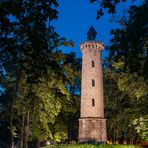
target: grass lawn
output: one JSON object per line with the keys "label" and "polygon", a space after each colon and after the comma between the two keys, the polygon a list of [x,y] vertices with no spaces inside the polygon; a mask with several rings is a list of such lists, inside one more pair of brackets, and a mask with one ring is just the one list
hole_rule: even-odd
{"label": "grass lawn", "polygon": [[44,147],[41,148],[142,148],[140,146],[130,145],[112,145],[100,144],[102,145],[96,144],[69,144],[65,145],[67,144],[60,145],[56,144],[58,145],[51,145]]}

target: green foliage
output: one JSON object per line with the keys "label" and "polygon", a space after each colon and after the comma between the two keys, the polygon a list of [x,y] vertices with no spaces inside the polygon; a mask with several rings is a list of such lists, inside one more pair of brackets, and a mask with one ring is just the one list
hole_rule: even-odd
{"label": "green foliage", "polygon": [[124,91],[128,93],[131,97],[136,99],[139,100],[139,99],[147,96],[148,94],[148,92],[146,88],[147,87],[147,83],[144,79],[144,78],[139,76],[135,73],[131,74],[121,74],[118,80],[118,86],[121,91]]}
{"label": "green foliage", "polygon": [[147,42],[147,24],[148,16],[146,11],[148,7],[148,4],[146,0],[140,7],[131,7],[129,11],[129,19],[125,18],[122,18],[121,21],[123,25],[124,23],[124,27],[121,29],[112,30],[111,33],[114,36],[112,40],[111,38],[111,44],[109,48],[110,52],[110,59],[113,64],[114,67],[117,68],[121,73],[121,70],[125,72],[125,70],[128,72],[134,73],[135,72],[139,75],[145,76],[143,77],[146,78],[146,74],[147,68],[145,67],[147,64],[147,47],[148,49]]}
{"label": "green foliage", "polygon": [[8,127],[8,130],[9,128],[14,138],[15,137],[16,139],[17,135],[16,130],[17,132],[17,130],[15,126],[10,126],[12,127]]}
{"label": "green foliage", "polygon": [[[35,105],[32,113],[34,113],[31,115],[33,120],[32,121],[31,132],[34,132],[30,135],[32,135],[32,137],[38,137],[41,141],[44,140],[48,139],[49,137],[55,139],[57,138],[53,137],[52,128],[51,130],[49,124],[54,124],[57,117],[62,108],[63,101],[65,101],[69,100],[69,94],[63,83],[59,80],[53,79],[53,76],[52,79],[47,81],[48,80],[43,81],[43,83],[37,87],[35,85],[35,94],[36,94],[38,99],[33,103],[36,103],[36,107]],[[39,131],[36,133],[37,129]],[[49,79],[51,76],[50,74]],[[38,124],[37,126],[35,125]]]}
{"label": "green foliage", "polygon": [[146,116],[143,116],[137,119],[134,119],[132,123],[134,126],[137,132],[141,137],[143,140],[148,141],[148,115],[144,115]]}
{"label": "green foliage", "polygon": [[60,113],[59,113],[53,126],[52,125],[52,130],[53,136],[57,141],[64,140],[68,139],[68,143],[71,140],[76,140],[77,136],[78,128],[78,124],[79,113],[80,95],[79,96],[80,90],[81,71],[81,60],[80,58],[76,58],[76,56],[74,52],[70,52],[72,53],[66,54],[63,58],[63,68],[65,77],[64,81],[67,89],[69,93],[69,100],[67,101],[63,99],[62,106]]}
{"label": "green foliage", "polygon": [[132,103],[130,102],[130,98],[126,92],[121,91],[118,87],[118,81],[119,75],[113,71],[105,70],[104,73],[104,82],[105,100],[105,117],[107,120],[107,129],[108,139],[112,139],[114,143],[115,141],[115,139],[121,139],[122,137],[127,138],[131,138],[131,136],[129,134],[129,124],[131,119],[133,119],[133,113],[132,115],[133,110],[132,107]]}
{"label": "green foliage", "polygon": [[[105,106],[107,122],[108,134],[111,140],[118,139],[122,143],[123,138],[130,139],[130,143],[139,142],[141,139],[146,140],[143,135],[148,135],[144,130],[140,130],[140,134],[138,128],[140,128],[140,124],[139,121],[136,126],[132,124],[141,119],[145,118],[148,113],[147,109],[148,103],[147,99],[148,97],[148,89],[147,91],[148,83],[147,70],[146,65],[148,64],[147,61],[148,54],[147,53],[148,46],[147,45],[147,24],[148,16],[146,11],[148,6],[148,2],[144,0],[144,2],[140,7],[132,6],[129,11],[129,18],[121,18],[122,25],[123,25],[121,29],[112,30],[111,33],[113,36],[111,43],[109,47],[108,67],[105,71],[104,75],[105,93]],[[147,126],[146,122],[141,122],[141,123],[144,127],[148,127]]]}
{"label": "green foliage", "polygon": [[[64,63],[68,57],[58,50],[60,45],[69,46],[73,46],[72,41],[67,42],[65,38],[61,37],[55,32],[55,28],[50,23],[58,17],[58,13],[56,9],[58,5],[57,0],[45,1],[28,1],[22,0],[24,1],[0,1],[0,18],[1,16],[0,25],[0,79],[2,80],[0,86],[4,89],[4,93],[10,92],[8,101],[5,105],[2,101],[2,110],[0,113],[4,113],[6,120],[11,121],[10,125],[12,128],[14,124],[17,131],[20,140],[25,131],[28,136],[28,132],[31,140],[36,139],[39,141],[45,140],[49,138],[55,138],[52,131],[53,130],[49,125],[55,123],[58,115],[64,107],[63,104],[71,99],[69,92],[69,88],[66,87],[69,82],[73,84],[73,80],[69,79],[67,74],[71,73],[72,62],[70,68],[64,68],[71,62],[69,61],[65,67]],[[29,123],[29,131],[26,131],[25,130],[24,126],[28,126]],[[14,129],[12,133],[12,139],[14,136]],[[75,60],[75,55],[72,59]],[[7,117],[8,111],[10,113]]]}

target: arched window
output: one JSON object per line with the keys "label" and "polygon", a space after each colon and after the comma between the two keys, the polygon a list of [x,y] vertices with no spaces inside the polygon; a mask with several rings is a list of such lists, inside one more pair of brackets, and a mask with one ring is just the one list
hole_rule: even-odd
{"label": "arched window", "polygon": [[95,99],[92,99],[92,106],[95,106]]}
{"label": "arched window", "polygon": [[92,87],[96,86],[95,85],[95,81],[96,80],[92,79]]}
{"label": "arched window", "polygon": [[92,61],[92,67],[95,67],[95,64],[93,60]]}

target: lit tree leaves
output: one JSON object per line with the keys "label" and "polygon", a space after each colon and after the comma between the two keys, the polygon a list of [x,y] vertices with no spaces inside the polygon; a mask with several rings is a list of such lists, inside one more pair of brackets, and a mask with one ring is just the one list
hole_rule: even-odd
{"label": "lit tree leaves", "polygon": [[120,76],[118,80],[118,86],[121,91],[124,91],[129,93],[129,94],[132,98],[136,98],[138,100],[143,97],[147,96],[148,94],[148,92],[146,88],[147,87],[147,83],[145,81],[143,77],[140,77],[136,74],[131,74],[133,75],[127,74],[124,74],[120,75]]}
{"label": "lit tree leaves", "polygon": [[146,116],[143,116],[137,119],[134,119],[132,123],[134,126],[137,132],[141,137],[143,140],[148,141],[148,115],[144,115]]}
{"label": "lit tree leaves", "polygon": [[[147,30],[147,12],[146,12],[148,4],[146,0],[141,6],[137,7],[131,7],[129,11],[129,19],[125,18],[121,20],[123,25],[124,24],[123,28],[110,31],[114,38],[111,39],[111,43],[109,47],[109,56],[108,60],[109,64],[108,66],[111,71],[110,74],[106,72],[106,76],[109,81],[105,81],[106,88],[107,86],[106,93],[110,89],[110,93],[106,94],[107,104],[109,107],[106,106],[107,111],[107,115],[109,119],[109,122],[113,123],[112,126],[108,126],[111,133],[112,127],[117,130],[116,135],[120,138],[122,129],[125,133],[126,131],[127,138],[130,138],[132,144],[133,140],[137,138],[146,139],[141,135],[147,135],[146,131],[142,130],[138,131],[140,125],[139,118],[145,118],[142,120],[147,120],[147,117],[145,117],[148,113],[147,109],[148,103],[147,99],[148,97],[148,93],[147,89],[148,83],[146,73],[147,71],[145,67],[147,64],[147,45]],[[148,125],[144,122],[140,122],[144,128]],[[111,111],[114,116],[112,120],[109,114]],[[113,98],[111,97],[115,98],[111,101],[109,101],[109,98]],[[108,83],[111,81],[110,85],[113,87],[109,87]],[[114,110],[117,110],[117,114],[114,114]],[[134,125],[133,122],[135,121],[139,121]],[[133,134],[136,133],[138,134]]]}
{"label": "lit tree leaves", "polygon": [[[61,45],[71,45],[71,42],[68,44],[65,39],[61,37],[55,32],[55,28],[51,26],[51,22],[58,17],[58,13],[56,9],[58,5],[57,0],[47,1],[22,1],[0,1],[0,18],[1,16],[0,25],[0,60],[1,66],[0,68],[4,70],[4,74],[3,77],[7,83],[12,85],[3,85],[6,90],[12,89],[11,90],[12,95],[11,102],[13,102],[12,106],[11,115],[12,123],[14,123],[18,129],[18,133],[20,134],[21,129],[26,129],[20,125],[27,126],[29,122],[30,126],[30,135],[34,138],[41,140],[46,134],[46,138],[52,136],[51,131],[49,128],[48,124],[51,123],[53,124],[62,107],[62,103],[68,99],[68,92],[63,81],[64,77],[61,64],[55,49],[56,49]],[[42,135],[42,129],[45,132]],[[31,113],[27,116],[27,112]],[[28,131],[23,131],[27,133],[28,135]],[[18,120],[15,122],[16,117]],[[23,117],[25,119],[23,122]],[[28,122],[26,120],[29,118]]]}

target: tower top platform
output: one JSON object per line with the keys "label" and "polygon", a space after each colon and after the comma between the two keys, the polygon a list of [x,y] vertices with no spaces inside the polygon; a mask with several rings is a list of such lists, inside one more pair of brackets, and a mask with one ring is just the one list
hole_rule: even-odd
{"label": "tower top platform", "polygon": [[90,49],[99,50],[99,51],[104,49],[105,45],[105,44],[99,41],[91,40],[83,42],[80,44],[80,48],[82,51],[85,50]]}

